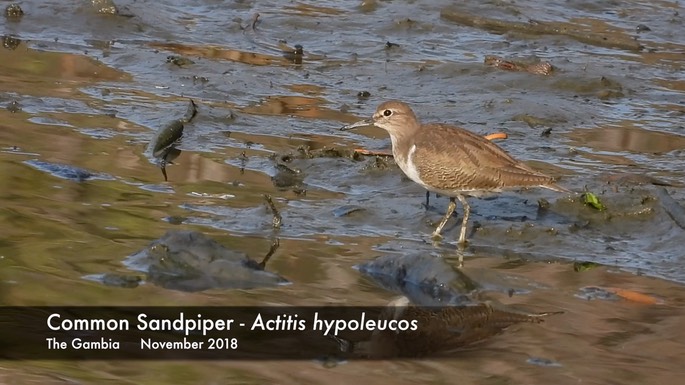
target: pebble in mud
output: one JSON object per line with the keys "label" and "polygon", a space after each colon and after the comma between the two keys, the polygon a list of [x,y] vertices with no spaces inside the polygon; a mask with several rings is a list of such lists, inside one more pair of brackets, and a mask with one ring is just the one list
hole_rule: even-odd
{"label": "pebble in mud", "polygon": [[104,15],[109,15],[127,17],[133,17],[134,15],[125,7],[121,9],[117,7],[113,0],[91,0],[91,4],[96,13]]}
{"label": "pebble in mud", "polygon": [[542,210],[546,210],[550,208],[550,202],[547,200],[543,198],[540,198],[538,201],[538,208]]}
{"label": "pebble in mud", "polygon": [[302,174],[300,170],[293,169],[283,164],[275,165],[276,172],[271,179],[275,187],[282,189],[286,189],[301,186],[303,179]]}
{"label": "pebble in mud", "polygon": [[295,64],[302,64],[304,54],[302,45],[296,44],[293,48],[292,50],[285,51],[283,55],[284,57]]}
{"label": "pebble in mud", "polygon": [[544,358],[535,357],[531,357],[526,361],[527,363],[539,366],[548,367],[561,367],[562,365],[557,362],[550,359]]}
{"label": "pebble in mud", "polygon": [[360,10],[364,13],[369,13],[374,11],[377,10],[377,9],[379,5],[377,0],[364,0],[359,6]]}
{"label": "pebble in mud", "polygon": [[358,271],[372,279],[376,284],[385,289],[406,296],[412,303],[428,306],[450,304],[454,305],[470,303],[472,300],[469,295],[480,286],[459,269],[453,267],[444,258],[421,253],[414,254],[381,256],[373,260],[354,266]]}
{"label": "pebble in mud", "polygon": [[3,48],[7,49],[12,50],[16,49],[21,43],[21,40],[12,36],[6,35],[2,37],[2,44]]}
{"label": "pebble in mud", "polygon": [[485,65],[509,71],[515,71],[528,72],[532,74],[543,75],[551,75],[554,71],[554,67],[549,62],[541,61],[517,61],[509,60],[493,55],[487,55],[484,60]]}
{"label": "pebble in mud", "polygon": [[306,195],[306,186],[303,181],[304,177],[300,170],[292,169],[283,164],[278,164],[274,167],[276,168],[276,173],[271,179],[275,187],[282,191],[289,189],[298,195]]}
{"label": "pebble in mud", "polygon": [[170,216],[162,219],[168,223],[175,225],[180,225],[184,223],[187,219],[186,217],[180,216]]}
{"label": "pebble in mud", "polygon": [[195,64],[193,60],[183,57],[174,55],[170,55],[166,57],[166,62],[181,67],[190,65]]}
{"label": "pebble in mud", "polygon": [[118,11],[112,0],[92,0],[92,4],[97,13],[106,14],[117,15]]}
{"label": "pebble in mud", "polygon": [[106,286],[118,287],[123,288],[134,288],[138,287],[142,280],[141,277],[134,275],[128,275],[112,273],[107,273],[102,275],[101,282]]}
{"label": "pebble in mud", "polygon": [[643,32],[651,31],[651,28],[643,24],[639,24],[636,26],[636,30],[638,33]]}
{"label": "pebble in mud", "polygon": [[577,261],[573,263],[573,270],[576,272],[581,272],[588,271],[601,266],[601,265],[594,262],[584,261]]}
{"label": "pebble in mud", "polygon": [[[392,157],[380,156],[376,156],[366,164],[363,169],[366,170],[385,170],[397,165],[396,164]],[[404,178],[407,179],[409,178]]]}
{"label": "pebble in mud", "polygon": [[22,110],[21,105],[16,101],[12,101],[6,107],[9,112],[14,113],[21,112]]}
{"label": "pebble in mud", "polygon": [[22,9],[19,4],[13,3],[9,5],[8,5],[5,10],[5,16],[10,19],[16,19],[20,18],[24,15],[24,11]]}

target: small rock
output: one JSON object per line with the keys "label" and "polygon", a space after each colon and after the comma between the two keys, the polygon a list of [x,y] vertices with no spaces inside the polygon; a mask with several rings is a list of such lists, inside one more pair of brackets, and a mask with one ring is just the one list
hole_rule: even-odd
{"label": "small rock", "polygon": [[117,287],[124,288],[137,288],[142,280],[139,276],[126,275],[111,273],[107,273],[102,276],[102,283],[107,286]]}
{"label": "small rock", "polygon": [[643,24],[638,24],[636,28],[636,30],[638,33],[643,32],[651,31],[651,28]]}
{"label": "small rock", "polygon": [[6,35],[2,37],[2,44],[5,49],[13,50],[17,48],[20,45],[21,41],[20,39],[7,35]]}
{"label": "small rock", "polygon": [[178,56],[172,55],[168,56],[167,57],[166,62],[169,63],[176,65],[180,67],[181,67],[194,64],[194,61],[190,60],[190,59]]}
{"label": "small rock", "polygon": [[14,113],[21,112],[21,110],[22,110],[20,105],[17,101],[13,101],[8,104],[7,109],[9,112]]}
{"label": "small rock", "polygon": [[562,365],[557,362],[550,359],[544,358],[534,357],[532,357],[527,360],[527,363],[540,366],[551,367],[561,367]]}
{"label": "small rock", "polygon": [[115,4],[114,4],[113,0],[91,0],[91,3],[96,12],[100,14],[114,15],[118,15],[119,11]]}
{"label": "small rock", "polygon": [[18,4],[15,3],[11,3],[13,4],[8,5],[5,10],[5,15],[7,18],[16,19],[20,18],[24,15],[24,11],[22,9]]}

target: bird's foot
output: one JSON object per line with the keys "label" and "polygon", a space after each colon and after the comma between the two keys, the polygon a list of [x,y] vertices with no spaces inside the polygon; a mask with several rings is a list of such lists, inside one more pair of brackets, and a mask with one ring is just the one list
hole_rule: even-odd
{"label": "bird's foot", "polygon": [[465,250],[469,243],[467,240],[459,240],[457,243],[457,248],[462,251]]}
{"label": "bird's foot", "polygon": [[434,241],[440,241],[444,238],[443,237],[440,233],[436,232],[433,232],[431,236],[431,239]]}

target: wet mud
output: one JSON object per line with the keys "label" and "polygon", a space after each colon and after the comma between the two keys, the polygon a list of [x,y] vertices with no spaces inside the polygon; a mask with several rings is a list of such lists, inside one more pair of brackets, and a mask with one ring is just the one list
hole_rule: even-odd
{"label": "wet mud", "polygon": [[480,28],[498,33],[514,32],[532,35],[561,35],[566,36],[583,43],[604,47],[625,49],[626,50],[637,51],[645,48],[630,37],[617,32],[611,33],[594,33],[590,31],[584,30],[568,23],[560,23],[544,22],[530,19],[527,23],[485,17],[460,11],[445,10],[441,12],[441,17],[456,23],[468,26]]}
{"label": "wet mud", "polygon": [[[564,311],[540,323],[522,322],[488,330],[486,343],[438,360],[409,360],[270,363],[266,371],[263,362],[130,363],[3,363],[2,379],[14,383],[42,383],[124,381],[151,384],[177,382],[179,369],[188,382],[387,383],[389,372],[396,384],[462,382],[469,383],[677,383],[682,377],[685,264],[683,136],[683,8],[674,2],[494,2],[482,5],[469,2],[240,2],[58,1],[6,3],[0,51],[0,155],[1,297],[6,305],[58,304],[77,305],[386,305],[401,295],[416,304],[497,304],[519,315]],[[431,195],[404,176],[389,154],[390,141],[385,131],[372,127],[342,133],[338,128],[371,115],[375,106],[389,98],[410,102],[421,120],[460,125],[479,135],[502,134],[492,139],[513,156],[554,177],[573,195],[528,189],[470,201],[469,247],[457,252],[461,208],[449,220],[440,243],[429,236],[446,211],[448,197]],[[491,307],[476,307],[471,320],[492,319]],[[265,266],[260,263],[278,238],[280,246]]]}

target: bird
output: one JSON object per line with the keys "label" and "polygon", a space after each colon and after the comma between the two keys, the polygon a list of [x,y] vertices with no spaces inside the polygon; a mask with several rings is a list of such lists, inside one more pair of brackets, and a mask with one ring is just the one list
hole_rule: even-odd
{"label": "bird", "polygon": [[432,123],[422,124],[408,104],[398,100],[390,100],[380,104],[371,118],[347,125],[339,129],[344,131],[367,126],[376,126],[388,132],[391,140],[393,157],[400,168],[407,177],[427,190],[450,198],[447,212],[432,234],[434,240],[442,239],[441,232],[456,208],[456,199],[463,205],[464,211],[458,244],[461,248],[467,245],[466,233],[470,210],[467,197],[479,198],[512,189],[538,187],[568,194],[572,191],[556,184],[556,179],[534,169],[514,158],[493,142],[464,128],[442,123]]}
{"label": "bird", "polygon": [[349,338],[345,335],[337,340],[344,352],[354,357],[363,357],[373,359],[406,358],[422,358],[448,356],[452,353],[483,343],[514,325],[523,323],[542,324],[548,316],[563,314],[563,311],[542,312],[534,313],[497,303],[483,302],[459,306],[418,306],[403,295],[389,302],[385,307],[381,307],[378,319],[379,325],[392,320],[398,321],[398,326],[404,322],[410,326],[406,329],[394,330],[388,328],[375,330],[362,336],[358,335]]}

